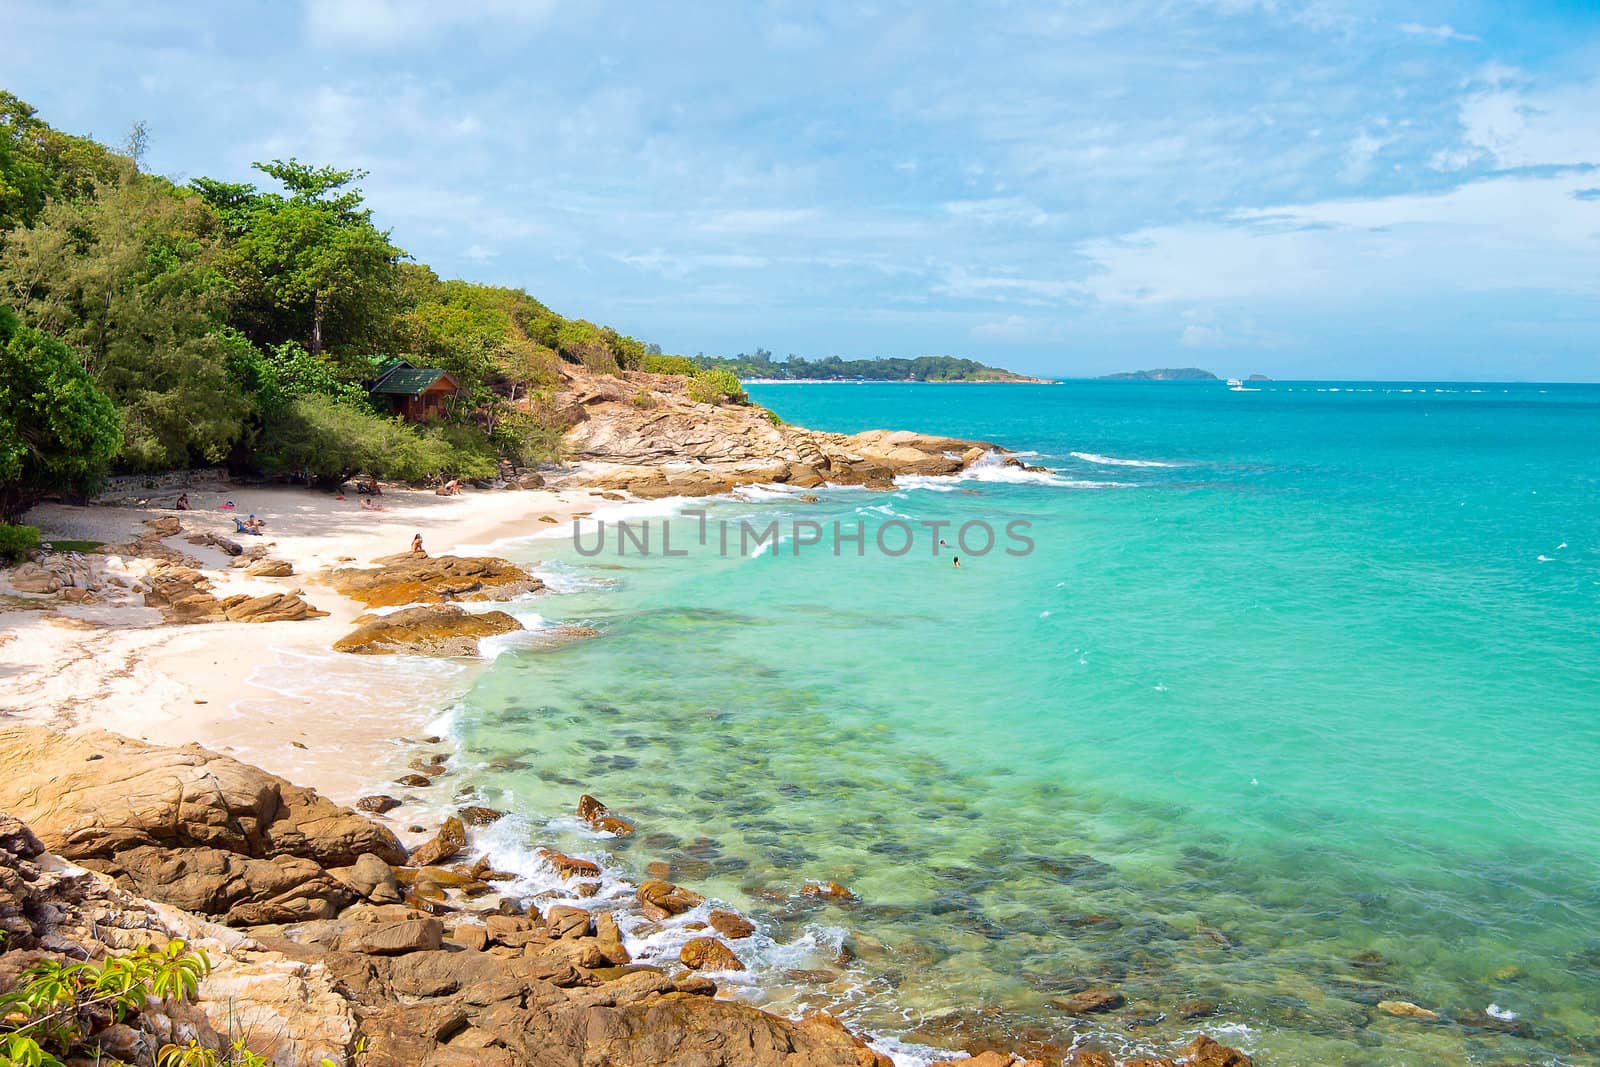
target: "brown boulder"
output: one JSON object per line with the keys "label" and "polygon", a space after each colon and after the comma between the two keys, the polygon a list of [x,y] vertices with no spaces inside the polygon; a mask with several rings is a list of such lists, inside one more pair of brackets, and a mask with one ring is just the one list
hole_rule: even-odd
{"label": "brown boulder", "polygon": [[327,612],[316,609],[294,594],[275,593],[262,596],[252,597],[240,594],[221,599],[218,606],[230,622],[259,623],[283,621],[295,621],[328,616]]}
{"label": "brown boulder", "polygon": [[339,939],[338,950],[378,956],[398,956],[413,952],[438,950],[442,943],[443,926],[438,919],[429,917],[392,922],[362,923]]}
{"label": "brown boulder", "polygon": [[1206,1035],[1201,1035],[1194,1038],[1183,1050],[1186,1064],[1190,1067],[1252,1067],[1253,1059],[1239,1049],[1223,1045]]}
{"label": "brown boulder", "polygon": [[479,641],[486,637],[523,630],[521,624],[510,615],[499,611],[469,613],[453,604],[409,608],[379,617],[367,617],[357,628],[334,643],[333,650],[357,654],[408,654],[444,657],[477,657]]}
{"label": "brown boulder", "polygon": [[72,860],[105,859],[132,848],[150,846],[172,849],[207,847],[255,858],[303,857],[324,866],[350,866],[365,852],[389,863],[404,863],[407,853],[389,830],[317,794],[249,765],[193,745],[166,749],[99,730],[65,735],[44,728],[19,726],[0,729],[0,807],[27,821],[49,848]]}
{"label": "brown boulder", "polygon": [[245,568],[245,573],[250,576],[263,577],[286,577],[294,574],[292,563],[286,560],[268,559],[261,559],[250,562]]}
{"label": "brown boulder", "polygon": [[751,937],[756,931],[755,923],[737,913],[726,909],[712,909],[708,917],[710,925],[725,937],[735,940]]}
{"label": "brown boulder", "polygon": [[435,837],[416,848],[410,858],[411,864],[418,867],[430,866],[453,859],[466,850],[468,843],[465,828],[460,818],[454,816],[447,818]]}
{"label": "brown boulder", "polygon": [[686,967],[696,971],[704,970],[721,971],[727,970],[740,971],[745,969],[743,964],[732,950],[724,942],[712,937],[700,937],[689,940],[680,950],[679,959]]}
{"label": "brown boulder", "polygon": [[394,797],[386,795],[372,795],[359,798],[355,805],[357,809],[378,814],[382,814],[401,806],[402,802]]}
{"label": "brown boulder", "polygon": [[858,898],[846,887],[835,881],[829,881],[825,883],[808,883],[801,888],[801,895],[837,901],[854,901]]}
{"label": "brown boulder", "polygon": [[599,866],[591,861],[581,859],[550,849],[540,849],[537,854],[552,865],[563,879],[570,879],[574,877],[587,878],[599,877],[601,873]]}
{"label": "brown boulder", "polygon": [[641,884],[636,891],[636,896],[646,917],[654,921],[659,921],[668,917],[686,912],[702,903],[704,898],[691,891],[664,881],[653,879]]}
{"label": "brown boulder", "polygon": [[562,905],[549,907],[545,915],[545,923],[551,937],[559,939],[584,937],[589,934],[591,927],[591,914],[586,909]]}
{"label": "brown boulder", "polygon": [[543,588],[543,582],[507,560],[490,557],[420,556],[402,554],[376,560],[377,568],[338,568],[331,573],[329,580],[337,591],[370,607],[389,607],[412,604],[434,604],[454,600],[501,601]]}
{"label": "brown boulder", "polygon": [[[747,1005],[684,992],[671,992],[610,1006],[597,1006],[583,1012],[560,1030],[574,1035],[583,1051],[572,1063],[676,1067],[893,1067],[888,1059],[845,1030],[814,1020],[797,1022],[770,1015]],[[609,991],[617,982],[600,988]]]}
{"label": "brown boulder", "polygon": [[389,865],[374,855],[364,854],[350,867],[331,869],[329,873],[351,888],[357,894],[375,903],[382,904],[398,904],[402,899],[398,880]]}
{"label": "brown boulder", "polygon": [[577,813],[591,828],[623,837],[631,836],[635,831],[635,825],[630,821],[611,814],[607,806],[589,794],[583,794],[578,801]]}
{"label": "brown boulder", "polygon": [[489,807],[478,805],[470,805],[460,809],[458,813],[460,817],[468,826],[484,826],[492,824],[505,816],[505,812]]}

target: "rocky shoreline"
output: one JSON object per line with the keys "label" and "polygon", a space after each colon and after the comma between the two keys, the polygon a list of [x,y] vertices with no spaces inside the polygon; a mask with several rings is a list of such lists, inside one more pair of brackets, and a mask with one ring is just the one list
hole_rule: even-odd
{"label": "rocky shoreline", "polygon": [[[616,883],[587,858],[539,849],[552,888],[527,894],[511,873],[492,869],[478,835],[504,817],[467,792],[421,816],[414,797],[445,774],[449,755],[433,737],[394,778],[400,797],[373,793],[349,808],[216,749],[241,744],[246,721],[208,719],[213,749],[70,728],[111,721],[126,733],[146,733],[150,718],[106,716],[111,685],[81,702],[75,691],[33,682],[23,690],[34,725],[0,727],[0,992],[41,958],[93,959],[178,937],[203,950],[214,965],[195,1004],[155,1003],[103,1034],[107,1054],[147,1064],[160,1044],[192,1041],[220,1051],[242,1031],[252,1049],[276,1063],[635,1065],[711,1067],[891,1066],[891,1058],[824,1012],[790,1020],[730,998],[717,979],[744,969],[741,948],[757,926],[673,881],[670,861],[637,886]],[[143,685],[136,658],[184,633],[197,638],[182,666],[181,705],[232,704],[253,660],[276,639],[359,656],[398,654],[470,659],[483,638],[523,629],[511,614],[482,606],[540,592],[539,578],[494,556],[382,554],[371,545],[403,543],[432,510],[466,505],[413,492],[395,518],[356,515],[363,535],[352,542],[350,505],[291,498],[268,516],[273,532],[325,519],[321,540],[231,538],[224,514],[151,515],[141,500],[137,533],[117,532],[95,553],[45,552],[9,573],[4,607],[24,620],[0,641],[33,633],[35,654],[56,643],[38,627],[147,636],[114,674]],[[695,404],[670,376],[569,372],[563,389],[574,467],[549,473],[553,491],[519,482],[474,499],[520,519],[580,516],[589,496],[613,500],[709,495],[752,484],[892,486],[897,475],[952,475],[1002,450],[987,443],[885,430],[845,436],[786,426],[759,406]],[[349,703],[302,700],[317,732],[298,734],[360,761],[394,732],[357,741]],[[986,1041],[965,1064],[1111,1067],[1113,1056],[1068,1037],[1028,1061]],[[1202,1038],[1164,1058],[1125,1061],[1144,1066],[1241,1067],[1246,1055]],[[576,814],[598,833],[627,836],[635,827],[591,795],[574,796]],[[197,736],[188,711],[166,709],[168,740]],[[257,731],[309,757],[308,745],[270,721]],[[664,950],[649,935],[665,922],[695,935]],[[269,641],[235,637],[240,623],[269,623]],[[824,882],[799,892],[847,900],[848,888]],[[197,689],[204,660],[214,661],[219,689]],[[254,490],[217,486],[202,509]],[[572,626],[543,634],[556,640],[595,636]],[[370,784],[383,764],[343,771]],[[56,516],[81,524],[95,507]],[[300,768],[296,757],[268,764]]]}
{"label": "rocky shoreline", "polygon": [[[599,869],[581,859],[547,851],[544,859],[562,875],[564,888],[528,900],[499,890],[508,878],[475,852],[469,827],[500,818],[492,809],[467,807],[409,853],[392,831],[371,818],[237,760],[194,746],[167,749],[102,732],[64,734],[41,727],[9,727],[0,735],[0,919],[7,935],[0,959],[0,990],[42,958],[90,959],[179,937],[207,954],[213,966],[193,1005],[157,1002],[97,1037],[106,1053],[144,1063],[161,1043],[191,1041],[219,1050],[243,1028],[252,1049],[284,1066],[328,1059],[372,1065],[614,1065],[889,1067],[890,1058],[823,1012],[792,1021],[719,996],[715,975],[743,968],[735,946],[755,928],[736,912],[711,910],[704,930],[669,959],[636,955],[640,939],[623,930],[685,913],[704,903],[696,892],[661,880],[645,881],[627,898],[597,899]],[[1127,1067],[1245,1067],[1248,1056],[1200,1037],[1175,1057],[1123,1061]],[[577,806],[586,822],[612,833],[631,833],[631,825],[587,796]],[[1112,1067],[1111,1053],[1085,1046],[1061,1061],[1079,1067]],[[1002,1067],[1017,1058],[991,1050],[947,1062]]]}

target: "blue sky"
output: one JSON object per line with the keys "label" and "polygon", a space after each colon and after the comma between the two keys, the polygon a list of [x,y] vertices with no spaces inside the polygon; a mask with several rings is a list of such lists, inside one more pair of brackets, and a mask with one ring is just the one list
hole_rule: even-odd
{"label": "blue sky", "polygon": [[1281,376],[1600,380],[1600,2],[1538,3],[1192,0],[785,3],[643,5],[592,0],[349,0],[343,3],[0,3],[0,16],[15,34],[0,79],[59,127],[117,142],[135,119],[150,124],[149,168],[176,177],[247,178],[251,161],[285,155],[371,170],[363,188],[399,244],[446,275],[524,287],[557,310],[607,323],[673,351],[731,354],[764,346],[781,356],[957,354],[1033,372],[1072,375],[1176,364]]}

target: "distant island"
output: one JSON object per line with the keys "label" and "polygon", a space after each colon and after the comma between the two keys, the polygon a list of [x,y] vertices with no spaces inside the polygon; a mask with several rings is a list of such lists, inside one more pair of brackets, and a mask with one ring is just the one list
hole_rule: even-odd
{"label": "distant island", "polygon": [[814,361],[792,354],[784,361],[775,361],[770,351],[758,348],[753,354],[741,353],[733,358],[698,357],[694,360],[700,367],[731,370],[740,380],[797,381],[994,382],[1044,383],[1048,380],[989,366],[973,360],[948,356],[896,357],[849,360],[834,356]]}
{"label": "distant island", "polygon": [[1273,381],[1269,376],[1257,373],[1253,373],[1248,376],[1246,380],[1251,382],[1268,381]]}
{"label": "distant island", "polygon": [[1214,373],[1198,368],[1163,368],[1116,373],[1101,376],[1101,380],[1140,380],[1163,381],[1213,381],[1220,380]]}

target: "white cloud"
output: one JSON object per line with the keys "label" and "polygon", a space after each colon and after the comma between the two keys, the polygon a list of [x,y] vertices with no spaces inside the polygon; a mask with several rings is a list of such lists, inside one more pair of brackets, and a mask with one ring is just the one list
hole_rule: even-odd
{"label": "white cloud", "polygon": [[481,244],[473,244],[462,254],[465,258],[477,262],[485,262],[499,256],[497,251]]}
{"label": "white cloud", "polygon": [[945,213],[953,217],[972,221],[985,225],[1013,225],[1040,226],[1048,224],[1053,219],[1051,215],[1026,199],[1015,197],[994,197],[990,198],[946,201],[941,205]]}
{"label": "white cloud", "polygon": [[545,20],[557,5],[557,0],[473,0],[465,3],[430,0],[304,0],[305,31],[313,46],[333,45],[373,48],[405,43],[426,44],[428,35],[447,29],[481,23],[527,27]]}
{"label": "white cloud", "polygon": [[1429,37],[1444,41],[1466,42],[1478,42],[1482,39],[1477,36],[1461,32],[1447,24],[1432,26],[1416,23],[1407,23],[1398,27],[1403,33],[1414,36]]}
{"label": "white cloud", "polygon": [[1600,295],[1600,277],[1592,268],[1600,248],[1600,203],[1575,197],[1595,179],[1587,173],[1550,176],[1500,176],[1435,195],[1405,195],[1365,200],[1341,200],[1239,212],[1221,221],[1148,228],[1119,238],[1087,241],[1077,248],[1097,265],[1084,288],[1102,303],[1156,305],[1179,302],[1212,306],[1260,299],[1305,305],[1345,306],[1372,295],[1389,298],[1403,294],[1539,289],[1581,295]]}
{"label": "white cloud", "polygon": [[1488,158],[1499,168],[1600,163],[1600,80],[1550,89],[1507,88],[1498,82],[1494,88],[1469,95],[1461,104],[1460,115],[1466,152],[1469,158]]}

